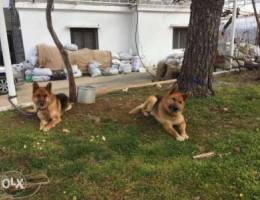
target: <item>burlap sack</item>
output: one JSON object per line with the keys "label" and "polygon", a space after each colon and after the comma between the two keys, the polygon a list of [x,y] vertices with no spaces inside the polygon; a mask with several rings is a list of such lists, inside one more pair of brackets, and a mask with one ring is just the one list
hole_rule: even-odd
{"label": "burlap sack", "polygon": [[57,48],[53,46],[49,46],[44,44],[41,44],[36,46],[38,57],[38,65],[45,68],[49,68],[52,70],[60,70],[64,68],[65,68],[63,61],[58,49]]}
{"label": "burlap sack", "polygon": [[87,49],[81,49],[81,50],[70,52],[69,51],[69,56],[71,64],[74,65],[78,65],[79,69],[84,73],[87,73],[88,69],[88,65],[92,60],[94,56],[93,50]]}
{"label": "burlap sack", "polygon": [[[70,63],[73,65],[78,65],[79,69],[84,73],[86,73],[88,64],[92,61],[96,61],[100,63],[102,68],[106,68],[111,66],[112,60],[112,56],[110,51],[91,50],[87,48],[76,51],[68,51]],[[64,69],[65,67],[61,56],[57,48],[52,46],[50,46],[43,44],[39,44],[41,45],[37,45],[38,60],[38,64],[43,67],[45,68],[49,68],[52,70],[57,70]]]}
{"label": "burlap sack", "polygon": [[94,50],[93,53],[93,60],[94,60],[100,63],[101,64],[101,68],[104,68],[111,67],[112,61],[112,55],[110,51],[106,51]]}
{"label": "burlap sack", "polygon": [[180,72],[181,68],[181,67],[182,66],[178,65],[167,64],[167,70],[163,78],[163,80],[167,80],[177,78]]}
{"label": "burlap sack", "polygon": [[159,81],[163,80],[164,75],[165,76],[167,69],[167,65],[165,64],[165,60],[161,60],[157,65],[156,76],[154,77],[154,81]]}
{"label": "burlap sack", "polygon": [[177,61],[174,59],[170,59],[166,60],[162,60],[158,63],[157,68],[156,76],[154,80],[156,81],[167,80],[175,78],[177,78],[179,74],[181,69],[181,65],[179,65]]}

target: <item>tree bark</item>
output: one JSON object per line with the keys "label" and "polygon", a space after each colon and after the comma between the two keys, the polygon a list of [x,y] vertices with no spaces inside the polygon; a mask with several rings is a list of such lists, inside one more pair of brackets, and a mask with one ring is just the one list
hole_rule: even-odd
{"label": "tree bark", "polygon": [[57,47],[62,57],[64,63],[67,70],[68,75],[69,87],[69,98],[71,102],[75,102],[77,101],[76,94],[76,86],[75,82],[71,65],[69,60],[68,53],[64,48],[57,35],[55,31],[54,30],[52,22],[52,18],[51,14],[53,6],[54,0],[47,0],[46,16],[47,24],[48,29],[53,39],[53,40]]}
{"label": "tree bark", "polygon": [[252,0],[253,10],[254,8],[254,14],[256,19],[257,27],[257,32],[258,34],[257,39],[257,43],[259,47],[260,45],[260,23],[257,12],[256,7],[255,0]]}
{"label": "tree bark", "polygon": [[184,59],[179,77],[178,78],[178,85],[180,90],[184,92],[189,92],[193,96],[197,96],[204,97],[210,95],[214,95],[214,92],[212,88],[212,82],[214,66],[214,61],[216,53],[218,41],[220,21],[222,10],[224,4],[224,0],[192,0],[191,7],[190,23],[189,24],[186,48],[184,55]]}

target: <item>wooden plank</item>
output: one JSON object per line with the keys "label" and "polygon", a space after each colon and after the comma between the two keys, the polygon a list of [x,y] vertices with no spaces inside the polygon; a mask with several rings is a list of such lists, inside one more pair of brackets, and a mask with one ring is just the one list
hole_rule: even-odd
{"label": "wooden plank", "polygon": [[127,88],[128,89],[133,89],[145,87],[151,86],[155,86],[159,84],[161,85],[166,84],[175,83],[178,81],[175,79],[171,79],[173,80],[160,81],[148,83],[140,84],[134,84],[130,85],[127,87],[108,87],[103,89],[99,89],[96,94],[97,96],[104,95],[108,93],[119,91]]}
{"label": "wooden plank", "polygon": [[206,152],[208,153],[204,153],[194,156],[193,155],[193,159],[199,159],[211,157],[215,155],[215,152]]}

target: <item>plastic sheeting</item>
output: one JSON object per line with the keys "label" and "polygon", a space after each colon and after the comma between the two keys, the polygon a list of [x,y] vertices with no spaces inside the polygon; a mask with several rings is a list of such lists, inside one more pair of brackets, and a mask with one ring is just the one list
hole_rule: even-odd
{"label": "plastic sheeting", "polygon": [[[252,44],[256,44],[257,30],[257,26],[255,16],[245,16],[238,18],[236,21],[236,30],[235,37],[237,41],[242,42],[250,43]],[[232,28],[231,24],[226,30],[224,36],[224,38],[220,38],[226,42],[230,42],[231,38],[231,26]],[[222,32],[224,26],[226,22],[227,21],[223,21],[221,24],[220,31]]]}

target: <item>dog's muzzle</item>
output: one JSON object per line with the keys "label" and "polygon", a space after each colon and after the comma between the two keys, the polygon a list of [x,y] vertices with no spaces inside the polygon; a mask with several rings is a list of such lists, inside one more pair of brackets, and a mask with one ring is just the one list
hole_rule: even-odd
{"label": "dog's muzzle", "polygon": [[169,109],[171,112],[175,112],[179,111],[179,108],[175,105],[171,105],[170,104]]}
{"label": "dog's muzzle", "polygon": [[41,102],[38,102],[37,106],[39,110],[43,110],[47,107],[45,102],[43,101],[39,101]]}

